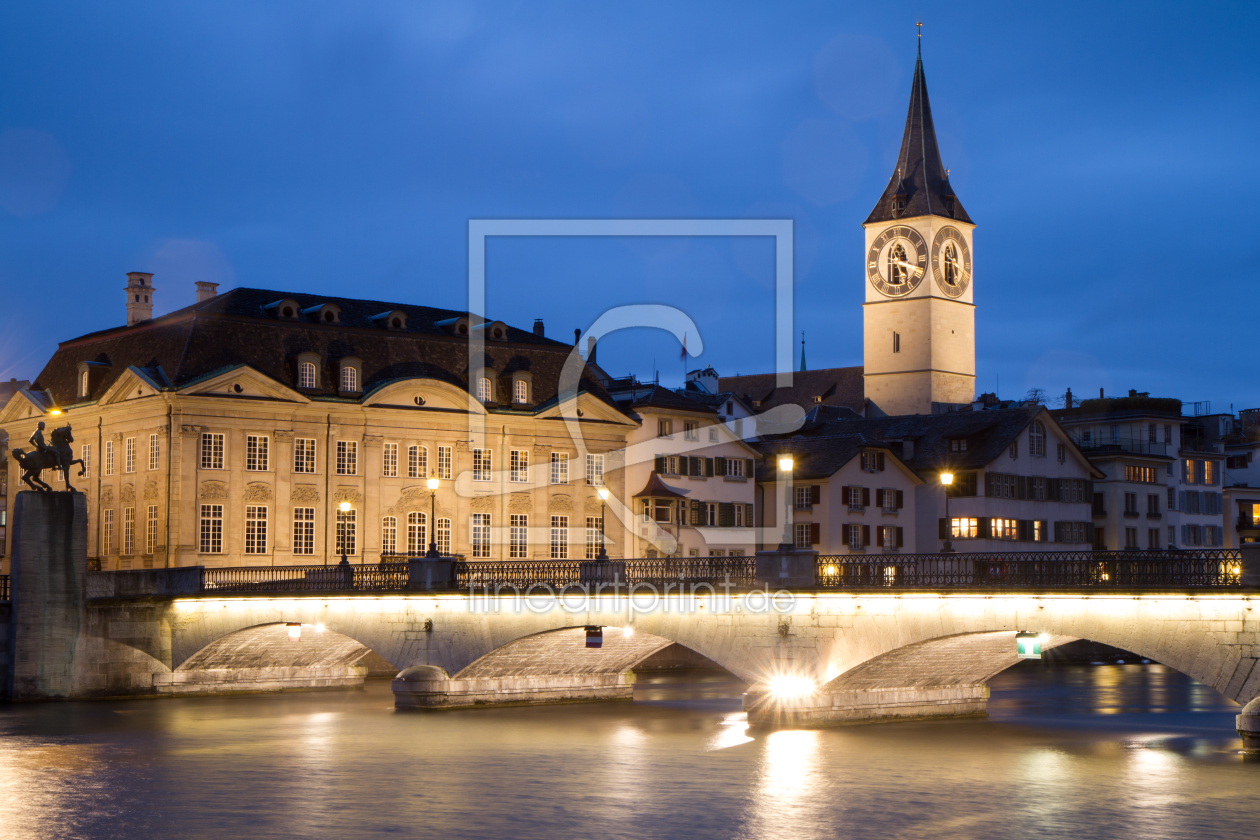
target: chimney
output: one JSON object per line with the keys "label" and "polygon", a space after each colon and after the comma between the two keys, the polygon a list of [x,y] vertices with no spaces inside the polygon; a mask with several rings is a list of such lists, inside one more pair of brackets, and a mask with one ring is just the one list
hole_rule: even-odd
{"label": "chimney", "polygon": [[128,272],[128,284],[126,288],[126,304],[127,326],[131,326],[142,321],[151,319],[153,306],[152,298],[153,288],[151,284],[152,273]]}
{"label": "chimney", "polygon": [[1073,396],[1071,392],[1070,388],[1067,388],[1065,396],[1065,409],[1073,409]]}
{"label": "chimney", "polygon": [[217,287],[220,284],[202,281],[195,282],[197,298],[198,303],[213,299],[217,296]]}
{"label": "chimney", "polygon": [[588,346],[586,362],[588,365],[592,365],[596,363],[596,355],[597,343],[595,337],[588,337]]}
{"label": "chimney", "polygon": [[575,338],[574,339],[574,343],[575,347],[579,345],[581,333],[581,329],[575,328],[574,333]]}
{"label": "chimney", "polygon": [[533,334],[540,337],[544,337],[544,328],[543,319],[534,319]]}
{"label": "chimney", "polygon": [[1099,399],[1104,399],[1104,389],[1100,386]]}

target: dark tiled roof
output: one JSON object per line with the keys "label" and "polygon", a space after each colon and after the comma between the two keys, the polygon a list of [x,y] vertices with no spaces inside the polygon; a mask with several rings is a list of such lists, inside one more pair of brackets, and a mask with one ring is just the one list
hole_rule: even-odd
{"label": "dark tiled roof", "polygon": [[632,408],[650,408],[667,409],[711,414],[715,411],[710,407],[655,384],[641,384],[634,387],[621,390],[614,389],[611,393],[612,398],[620,405]]}
{"label": "dark tiled roof", "polygon": [[[323,361],[319,391],[311,396],[337,397],[338,360],[352,356],[362,360],[363,394],[389,381],[414,377],[429,377],[468,389],[468,339],[447,332],[435,322],[467,314],[421,306],[255,289],[234,289],[214,298],[137,325],[97,332],[62,343],[37,378],[34,387],[49,390],[58,404],[76,403],[78,365],[87,360],[110,364],[91,396],[94,400],[107,391],[129,366],[142,367],[151,378],[178,388],[217,371],[245,364],[290,387],[296,387],[294,358],[301,352],[315,352]],[[485,363],[500,375],[498,399],[505,405],[509,400],[507,373],[530,371],[535,405],[557,398],[559,375],[572,346],[508,326],[507,341],[486,340]],[[340,308],[340,324],[278,318],[262,307],[285,298],[295,299],[302,308],[331,302]],[[405,330],[387,330],[371,317],[396,308],[407,314]],[[582,378],[579,388],[610,402],[607,394],[588,372]]]}
{"label": "dark tiled roof", "polygon": [[[792,386],[788,388],[776,388],[777,373],[757,374],[721,378],[718,383],[722,391],[729,391],[741,396],[750,404],[760,401],[755,410],[762,411],[784,404],[797,404],[807,411],[816,405],[845,407],[859,414],[865,410],[863,366],[848,367],[792,372]],[[815,397],[822,397],[821,403],[816,403]]]}
{"label": "dark tiled roof", "polygon": [[863,450],[872,448],[886,450],[890,457],[897,458],[891,446],[881,441],[869,438],[861,434],[840,434],[815,436],[764,443],[757,446],[767,457],[762,460],[757,469],[757,479],[762,480],[776,478],[778,469],[776,456],[784,452],[791,452],[794,460],[793,478],[805,480],[825,479],[833,475]]}
{"label": "dark tiled roof", "polygon": [[[935,415],[916,415],[819,422],[803,428],[798,434],[801,439],[853,436],[861,435],[868,440],[894,442],[908,440],[913,442],[913,454],[902,461],[922,476],[948,466],[953,469],[980,469],[1000,456],[1037,415],[1045,410],[1040,407],[1001,410],[961,412]],[[950,440],[965,438],[967,450],[963,452],[950,452]],[[771,441],[761,444],[762,451],[771,452],[780,441]],[[794,444],[798,440],[790,439],[781,443]]]}
{"label": "dark tiled roof", "polygon": [[[896,218],[935,215],[972,223],[949,184],[948,176],[940,158],[920,52],[916,62],[906,122],[897,162],[887,187],[864,224],[892,221]],[[904,211],[895,218],[892,212],[893,198],[899,195],[905,200]],[[953,198],[953,214],[948,213],[947,200]]]}

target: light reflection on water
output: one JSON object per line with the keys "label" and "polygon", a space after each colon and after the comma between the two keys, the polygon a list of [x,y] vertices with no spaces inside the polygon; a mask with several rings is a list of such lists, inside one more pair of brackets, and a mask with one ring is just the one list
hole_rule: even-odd
{"label": "light reflection on water", "polygon": [[386,682],[355,692],[0,707],[0,838],[295,837],[409,837],[970,838],[1253,838],[1260,805],[1260,766],[1241,764],[1232,724],[1237,707],[1207,688],[1161,666],[1045,666],[1030,661],[994,679],[989,719],[749,733],[740,706],[741,685],[727,678],[685,673],[641,678],[634,704],[604,704],[420,714],[395,713]]}

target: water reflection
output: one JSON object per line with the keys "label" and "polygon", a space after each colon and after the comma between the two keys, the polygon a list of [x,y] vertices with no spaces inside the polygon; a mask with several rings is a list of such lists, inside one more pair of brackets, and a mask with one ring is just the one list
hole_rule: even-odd
{"label": "water reflection", "polygon": [[726,675],[694,674],[643,676],[636,690],[637,702],[420,714],[394,713],[387,684],[373,682],[366,691],[157,701],[0,707],[0,835],[7,838],[294,837],[473,837],[902,838],[1053,837],[1124,838],[1254,838],[1259,767],[1240,763],[1232,728],[1237,706],[1174,671],[1156,666],[1053,666],[1030,661],[993,680],[990,719],[749,734],[740,705],[741,684]]}

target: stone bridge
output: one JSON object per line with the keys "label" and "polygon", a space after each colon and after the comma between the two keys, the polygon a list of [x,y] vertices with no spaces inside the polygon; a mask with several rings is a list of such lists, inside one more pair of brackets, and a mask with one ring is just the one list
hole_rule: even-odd
{"label": "stone bridge", "polygon": [[[1260,597],[1260,551],[1243,553],[1235,585],[1226,588],[1088,589],[922,591],[840,591],[817,586],[813,554],[769,553],[757,558],[758,587],[693,586],[670,594],[611,592],[528,598],[509,592],[455,590],[272,593],[207,591],[200,568],[88,574],[75,512],[44,511],[43,519],[20,518],[16,524],[12,611],[10,695],[17,700],[272,690],[360,684],[370,673],[398,673],[393,683],[398,706],[426,708],[630,698],[635,669],[675,645],[705,657],[750,684],[746,705],[751,723],[801,725],[866,720],[983,714],[989,678],[1017,662],[1015,632],[1043,633],[1048,647],[1079,638],[1112,645],[1172,667],[1247,705],[1238,723],[1248,749],[1260,748],[1252,739],[1260,691],[1260,617],[1253,609]],[[587,628],[601,628],[602,647],[586,647]]]}

